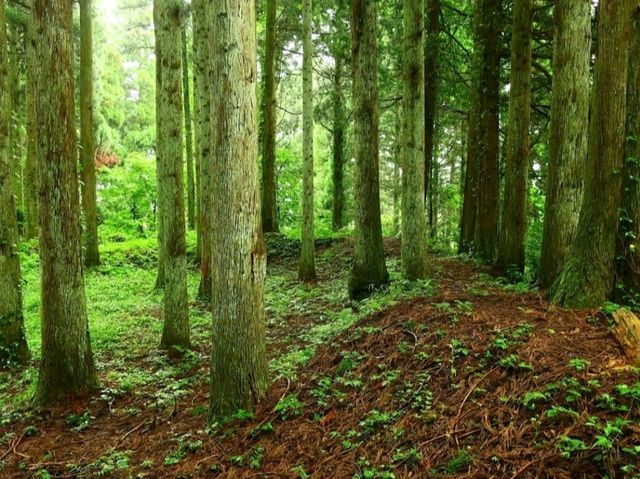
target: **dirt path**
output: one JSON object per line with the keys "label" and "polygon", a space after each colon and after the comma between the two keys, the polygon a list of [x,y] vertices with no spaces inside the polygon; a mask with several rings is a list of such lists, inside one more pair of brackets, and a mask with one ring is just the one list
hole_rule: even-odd
{"label": "dirt path", "polygon": [[[187,477],[256,478],[276,477],[353,478],[487,477],[510,478],[638,477],[640,452],[640,380],[637,369],[629,368],[607,329],[604,315],[560,310],[550,305],[538,294],[509,291],[484,272],[458,260],[438,260],[434,271],[439,289],[436,295],[403,302],[356,324],[327,344],[319,346],[314,357],[299,368],[296,380],[278,379],[254,415],[241,415],[230,423],[207,431],[204,427],[207,400],[206,365],[198,361],[181,365],[181,377],[190,387],[163,398],[134,394],[94,399],[87,426],[69,424],[69,408],[47,412],[40,421],[20,422],[0,427],[0,435],[14,433],[0,455],[6,464],[3,477],[56,477]],[[297,315],[292,330],[304,332],[304,314]],[[82,419],[87,404],[77,403],[70,411]],[[271,333],[284,346],[288,342],[283,330]],[[163,368],[146,365],[149,374],[160,374]],[[286,323],[272,327],[287,329]]]}

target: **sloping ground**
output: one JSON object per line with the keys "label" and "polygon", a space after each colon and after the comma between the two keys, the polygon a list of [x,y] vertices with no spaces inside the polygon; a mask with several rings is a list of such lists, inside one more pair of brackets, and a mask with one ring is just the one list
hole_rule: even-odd
{"label": "sloping ground", "polygon": [[[15,434],[0,457],[5,462],[4,477],[104,477],[338,478],[483,477],[512,478],[640,477],[640,375],[629,367],[607,328],[607,320],[602,314],[557,310],[536,294],[505,290],[493,279],[468,264],[451,260],[439,260],[436,266],[439,290],[436,296],[403,302],[365,319],[317,349],[314,357],[298,369],[297,379],[278,379],[254,416],[241,413],[228,424],[204,430],[207,399],[206,368],[196,351],[195,360],[179,362],[181,379],[189,384],[189,394],[141,395],[104,392],[91,403],[91,417],[83,422],[86,403],[46,413],[46,422],[16,423],[0,429],[0,434]],[[155,355],[148,358],[132,358],[146,374],[154,375],[167,366]],[[295,330],[303,334],[304,314],[295,316]]]}

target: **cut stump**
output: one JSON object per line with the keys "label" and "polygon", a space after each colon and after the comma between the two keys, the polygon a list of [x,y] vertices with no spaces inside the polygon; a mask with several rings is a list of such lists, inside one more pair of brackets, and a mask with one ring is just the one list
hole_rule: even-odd
{"label": "cut stump", "polygon": [[622,309],[613,313],[613,319],[615,323],[613,334],[622,347],[629,360],[633,362],[636,366],[640,366],[640,320],[633,312]]}

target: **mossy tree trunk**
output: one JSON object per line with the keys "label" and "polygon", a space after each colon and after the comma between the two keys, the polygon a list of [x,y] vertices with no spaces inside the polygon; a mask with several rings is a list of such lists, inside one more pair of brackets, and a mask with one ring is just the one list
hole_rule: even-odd
{"label": "mossy tree trunk", "polygon": [[566,263],[551,292],[553,301],[567,307],[587,308],[600,306],[608,299],[612,290],[614,275],[616,240],[619,223],[619,211],[621,194],[625,136],[626,102],[626,92],[632,7],[636,0],[604,0],[599,3],[598,50],[595,66],[589,135],[588,159],[585,178],[585,188],[576,237],[571,246]]}
{"label": "mossy tree trunk", "polygon": [[478,93],[480,97],[478,150],[477,163],[477,203],[476,224],[474,236],[474,248],[479,259],[488,262],[494,261],[497,246],[499,199],[499,144],[500,71],[501,45],[500,41],[501,23],[501,0],[481,0],[482,6],[481,22],[479,28],[480,36],[481,62]]}
{"label": "mossy tree trunk", "polygon": [[587,154],[588,141],[591,38],[591,0],[557,0],[555,12],[555,32],[553,62],[553,80],[552,84],[548,179],[544,219],[544,225],[540,264],[537,274],[538,283],[544,288],[550,288],[558,277],[566,260],[570,246],[575,236],[582,201],[583,175]]}
{"label": "mossy tree trunk", "polygon": [[359,298],[368,295],[376,288],[387,283],[389,278],[385,260],[381,221],[379,181],[379,108],[377,70],[377,21],[376,4],[374,0],[352,0],[351,5],[353,95],[353,128],[355,164],[354,169],[354,204],[355,208],[354,257],[349,283],[349,293],[352,298]]}
{"label": "mossy tree trunk", "polygon": [[182,62],[182,72],[184,120],[185,141],[186,149],[187,195],[187,210],[188,226],[192,231],[196,226],[196,178],[194,172],[193,139],[192,117],[191,110],[191,95],[189,74],[188,51],[187,20],[186,17],[181,30]]}
{"label": "mossy tree trunk", "polygon": [[626,137],[623,174],[623,180],[621,207],[621,216],[618,235],[618,239],[615,298],[622,301],[631,300],[637,300],[640,294],[640,235],[640,76],[640,6],[634,11],[631,46],[629,56],[629,66],[627,86],[627,104]]}
{"label": "mossy tree trunk", "polygon": [[18,244],[18,227],[16,217],[16,207],[14,199],[9,132],[11,119],[8,76],[8,58],[5,13],[5,0],[0,0],[0,368],[13,361],[23,364],[29,360],[29,352],[25,336],[21,294],[21,277]]}
{"label": "mossy tree trunk", "polygon": [[532,40],[533,14],[533,0],[516,0],[514,6],[511,51],[511,71],[509,101],[509,121],[507,133],[504,200],[496,266],[502,273],[524,273],[525,263],[525,238],[527,223],[527,210],[526,212],[528,178],[530,163],[530,144],[531,92]]}
{"label": "mossy tree trunk", "polygon": [[410,280],[424,279],[427,275],[427,228],[424,204],[425,170],[424,140],[425,136],[425,107],[424,96],[425,92],[424,73],[424,0],[403,0],[403,11],[404,40],[403,45],[403,86],[402,161],[402,222],[401,265],[403,276]]}
{"label": "mossy tree trunk", "polygon": [[33,20],[30,16],[25,35],[25,48],[27,77],[26,86],[26,123],[27,145],[24,180],[25,211],[26,215],[25,239],[29,240],[38,237],[38,182],[37,123],[35,108],[36,95],[35,86],[35,78],[36,61],[34,49]]}
{"label": "mossy tree trunk", "polygon": [[461,217],[460,237],[458,247],[459,253],[473,253],[477,214],[478,175],[479,159],[480,124],[481,92],[480,88],[481,82],[483,55],[482,42],[483,42],[481,25],[482,25],[483,0],[474,0],[472,21],[473,25],[473,53],[471,69],[470,106],[468,119],[466,159],[463,187],[463,203]]}
{"label": "mossy tree trunk", "polygon": [[334,61],[334,68],[332,82],[332,108],[333,112],[332,129],[333,144],[332,151],[332,229],[337,232],[345,226],[345,191],[344,176],[346,160],[345,153],[347,126],[344,89],[345,73],[345,65],[348,61],[349,53],[348,47],[349,43],[349,33],[345,25],[345,18],[349,14],[344,0],[337,0],[333,21],[334,35],[331,42],[330,51]]}
{"label": "mossy tree trunk", "polygon": [[255,3],[232,0],[219,0],[212,3],[212,107],[211,114],[218,120],[213,132],[213,159],[216,171],[221,173],[212,176],[213,207],[211,211],[212,221],[216,226],[211,232],[213,248],[212,274],[213,284],[212,306],[213,318],[213,336],[210,413],[211,420],[226,416],[240,409],[251,410],[264,395],[268,384],[268,371],[265,346],[266,326],[264,311],[264,282],[266,271],[266,253],[261,227],[257,156],[258,152],[256,44],[255,27]]}
{"label": "mossy tree trunk", "polygon": [[209,299],[211,295],[211,217],[212,205],[211,186],[213,170],[212,157],[212,123],[214,119],[211,114],[210,67],[209,51],[211,40],[211,29],[210,4],[205,0],[193,0],[192,5],[194,61],[194,79],[195,99],[194,103],[195,133],[195,145],[196,161],[199,165],[200,176],[198,198],[198,213],[199,217],[198,240],[200,251],[200,273],[199,297]]}
{"label": "mossy tree trunk", "polygon": [[333,80],[333,137],[332,160],[332,228],[336,232],[344,227],[344,200],[345,196],[344,189],[345,145],[346,124],[344,102],[344,96],[342,91],[343,73],[343,61],[341,53],[337,51],[334,55],[335,66]]}
{"label": "mossy tree trunk", "polygon": [[90,342],[84,286],[78,176],[78,152],[76,143],[73,64],[72,3],[65,0],[34,0],[33,6],[35,41],[35,55],[37,59],[36,86],[36,114],[38,125],[40,186],[39,197],[41,296],[42,354],[39,377],[35,398],[37,404],[44,405],[59,401],[68,396],[87,393],[98,386]]}
{"label": "mossy tree trunk", "polygon": [[190,343],[190,334],[188,310],[186,244],[186,233],[184,203],[183,164],[183,128],[181,35],[184,5],[182,0],[154,0],[154,19],[156,43],[156,149],[158,173],[158,203],[161,228],[161,262],[164,268],[164,320],[161,346],[166,348],[177,347],[188,347]]}
{"label": "mossy tree trunk", "polygon": [[276,94],[276,54],[277,22],[277,0],[266,0],[266,15],[264,73],[263,122],[264,120],[263,135],[262,182],[262,223],[264,232],[279,232],[277,201],[276,164],[276,132],[277,124],[276,107],[277,103]]}
{"label": "mossy tree trunk", "polygon": [[80,139],[80,157],[82,200],[82,210],[84,218],[84,250],[85,266],[90,267],[98,266],[100,262],[97,217],[97,204],[95,154],[95,140],[93,114],[93,49],[92,4],[91,0],[80,0]]}
{"label": "mossy tree trunk", "polygon": [[433,181],[435,169],[434,161],[438,161],[435,157],[436,143],[436,124],[438,89],[438,78],[440,47],[440,18],[442,9],[440,0],[427,0],[426,4],[427,16],[427,29],[425,42],[424,61],[425,105],[424,114],[425,118],[424,152],[425,174],[424,200],[428,213],[428,224],[432,234],[435,232],[435,227],[437,212],[435,203],[437,186]]}
{"label": "mossy tree trunk", "polygon": [[312,18],[313,13],[312,0],[303,0],[303,115],[303,164],[302,239],[299,269],[299,280],[304,281],[312,281],[316,279],[314,238],[314,132],[313,65]]}

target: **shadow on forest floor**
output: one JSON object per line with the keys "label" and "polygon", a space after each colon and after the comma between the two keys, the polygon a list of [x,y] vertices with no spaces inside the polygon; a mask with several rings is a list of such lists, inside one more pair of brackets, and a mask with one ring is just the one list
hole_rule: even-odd
{"label": "shadow on forest floor", "polygon": [[[152,349],[104,351],[99,364],[103,390],[92,399],[37,413],[5,410],[0,418],[0,477],[108,477],[341,478],[488,477],[509,478],[640,477],[640,371],[628,366],[608,329],[608,320],[602,313],[561,310],[551,305],[538,293],[509,287],[472,264],[456,259],[434,259],[434,280],[412,285],[398,280],[398,243],[387,241],[393,286],[361,303],[349,302],[346,293],[350,245],[340,240],[318,249],[319,282],[313,286],[297,284],[295,255],[283,254],[270,261],[267,285],[270,366],[274,380],[267,397],[254,414],[241,411],[226,424],[206,429],[208,362],[207,320],[195,321],[195,348],[178,361]],[[196,318],[207,318],[205,304],[193,303]]]}

